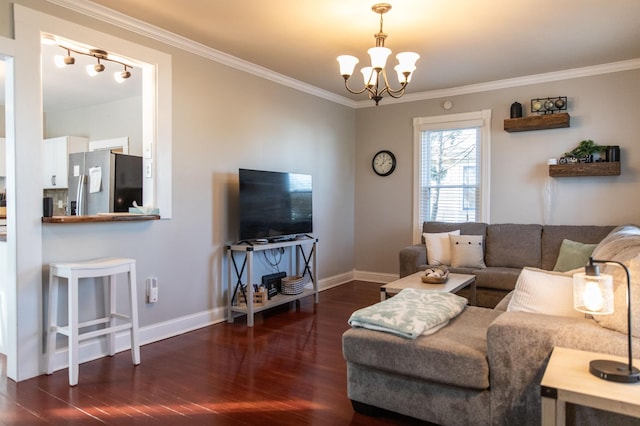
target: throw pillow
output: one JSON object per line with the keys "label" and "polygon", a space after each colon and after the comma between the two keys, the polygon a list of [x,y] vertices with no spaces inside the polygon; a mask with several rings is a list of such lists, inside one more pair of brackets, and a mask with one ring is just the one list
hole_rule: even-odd
{"label": "throw pillow", "polygon": [[427,261],[429,265],[451,265],[451,253],[450,248],[449,235],[459,235],[461,230],[455,230],[455,231],[439,233],[423,233],[427,252]]}
{"label": "throw pillow", "polygon": [[558,258],[554,267],[553,271],[564,272],[576,268],[583,267],[588,263],[589,259],[597,244],[586,244],[565,239],[564,239],[561,245]]}
{"label": "throw pillow", "polygon": [[450,235],[449,238],[451,246],[451,267],[485,268],[483,245],[483,236],[477,235]]}
{"label": "throw pillow", "polygon": [[573,280],[572,276],[564,273],[548,271],[536,268],[524,267],[521,272],[516,282],[512,297],[506,311],[528,312],[559,316],[581,318],[585,315],[573,308]]}

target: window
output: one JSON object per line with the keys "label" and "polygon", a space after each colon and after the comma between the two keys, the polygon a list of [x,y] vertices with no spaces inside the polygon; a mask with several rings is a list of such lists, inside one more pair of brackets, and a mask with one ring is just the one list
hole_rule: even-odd
{"label": "window", "polygon": [[432,117],[414,118],[415,183],[414,200],[414,242],[420,242],[423,221],[459,222],[468,221],[489,221],[489,188],[490,128],[491,110],[484,110],[478,112]]}

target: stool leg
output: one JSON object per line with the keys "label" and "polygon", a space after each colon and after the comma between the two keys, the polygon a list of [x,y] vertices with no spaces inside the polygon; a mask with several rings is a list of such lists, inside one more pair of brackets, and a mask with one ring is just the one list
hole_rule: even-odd
{"label": "stool leg", "polygon": [[69,338],[69,382],[70,386],[74,386],[78,384],[79,364],[79,322],[78,313],[79,309],[78,304],[78,277],[73,272],[68,280],[68,316]]}
{"label": "stool leg", "polygon": [[[104,299],[105,305],[105,317],[110,318],[107,327],[111,328],[116,326],[116,319],[114,315],[116,311],[116,275],[104,276],[103,279]],[[115,354],[116,344],[116,332],[111,332],[106,335],[107,343],[107,348],[109,356],[113,356]]]}
{"label": "stool leg", "polygon": [[57,324],[58,306],[58,277],[54,275],[52,270],[50,268],[49,279],[48,308],[46,355],[46,373],[49,375],[53,373],[53,367],[56,349]]}
{"label": "stool leg", "polygon": [[137,293],[136,268],[134,262],[131,266],[128,276],[129,280],[130,298],[129,297],[130,303],[131,327],[131,347],[132,361],[134,365],[140,365],[140,353],[138,333],[138,316]]}

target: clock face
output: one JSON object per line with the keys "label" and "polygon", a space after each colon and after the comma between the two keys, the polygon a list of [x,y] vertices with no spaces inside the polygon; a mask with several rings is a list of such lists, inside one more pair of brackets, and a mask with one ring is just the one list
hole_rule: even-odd
{"label": "clock face", "polygon": [[387,176],[391,174],[395,169],[396,165],[396,159],[393,153],[387,150],[382,150],[375,154],[372,161],[372,167],[375,173],[381,176]]}

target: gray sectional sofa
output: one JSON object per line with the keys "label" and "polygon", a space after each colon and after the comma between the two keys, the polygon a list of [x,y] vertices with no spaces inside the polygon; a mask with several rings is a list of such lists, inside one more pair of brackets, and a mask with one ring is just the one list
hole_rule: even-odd
{"label": "gray sectional sofa", "polygon": [[[441,425],[540,425],[541,418],[540,382],[553,347],[564,347],[623,356],[627,354],[627,334],[592,318],[560,316],[508,310],[509,301],[516,293],[510,293],[494,309],[469,306],[436,333],[411,339],[363,328],[352,328],[343,333],[343,352],[347,365],[347,391],[355,410],[372,415],[380,408]],[[600,227],[560,227],[529,225],[509,225],[457,224],[456,228],[469,232],[484,232],[487,237],[487,273],[494,269],[493,278],[483,278],[483,290],[491,292],[505,292],[514,284],[502,284],[497,288],[491,288],[491,280],[506,280],[505,275],[516,274],[524,256],[530,256],[541,266],[554,266],[561,237],[585,241],[598,241],[605,229]],[[601,254],[607,259],[633,263],[632,276],[640,276],[640,227],[618,227],[597,246],[594,255]],[[568,425],[639,425],[640,419],[568,404],[565,418]],[[634,322],[633,348],[636,359],[640,353],[640,322]],[[640,281],[632,280],[634,300],[640,302]],[[451,228],[443,224],[424,227],[428,231],[441,232]],[[526,241],[531,250],[514,249],[514,240]],[[501,262],[490,257],[501,251],[508,261]],[[640,317],[640,306],[634,306],[634,317]],[[501,240],[500,250],[490,246]],[[546,288],[554,294],[554,288]]]}
{"label": "gray sectional sofa", "polygon": [[[562,242],[566,239],[582,243],[598,243],[615,227],[611,226],[582,226],[560,225],[518,224],[492,224],[469,222],[462,223],[424,222],[423,233],[438,233],[459,230],[462,235],[482,235],[484,240],[485,260],[486,268],[450,268],[451,272],[472,274],[476,275],[477,299],[477,306],[493,307],[513,289],[521,269],[526,266],[550,270],[554,268]],[[400,278],[422,270],[428,269],[426,247],[423,239],[422,243],[403,248],[399,253]]]}

